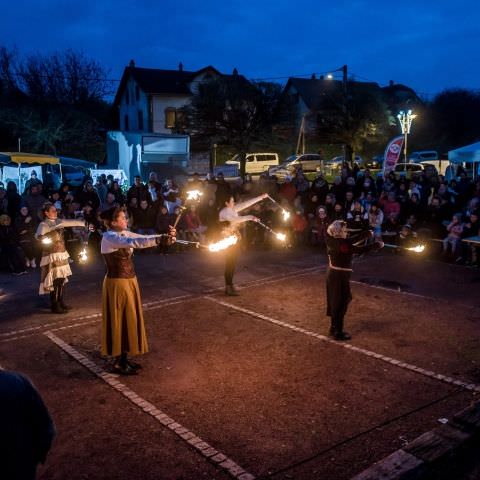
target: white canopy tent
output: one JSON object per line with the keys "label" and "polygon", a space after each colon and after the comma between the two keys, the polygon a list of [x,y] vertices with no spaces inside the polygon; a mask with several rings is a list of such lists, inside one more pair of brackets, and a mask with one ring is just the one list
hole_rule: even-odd
{"label": "white canopy tent", "polygon": [[[479,175],[480,165],[480,142],[477,142],[470,145],[465,146],[448,152],[448,157],[449,161],[453,164],[465,164],[466,167],[473,170],[473,175]],[[477,169],[475,164],[478,164],[478,169]]]}

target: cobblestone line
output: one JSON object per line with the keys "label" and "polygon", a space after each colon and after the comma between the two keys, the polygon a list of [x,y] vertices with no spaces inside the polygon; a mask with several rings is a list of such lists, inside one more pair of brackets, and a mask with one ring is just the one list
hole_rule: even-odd
{"label": "cobblestone line", "polygon": [[133,404],[162,425],[170,430],[189,446],[193,448],[206,459],[226,472],[236,479],[241,480],[255,480],[254,476],[246,471],[230,458],[213,447],[193,432],[176,421],[151,403],[144,399],[117,379],[117,375],[110,374],[97,365],[91,360],[50,331],[48,331],[43,334],[65,352],[107,384],[122,395]]}
{"label": "cobblestone line", "polygon": [[414,372],[435,380],[462,388],[469,391],[480,392],[480,386],[475,384],[466,382],[452,377],[434,372],[403,361],[399,360],[347,343],[338,342],[326,336],[291,324],[287,322],[281,321],[259,313],[209,296],[203,298],[248,315],[268,322],[329,343],[333,345],[365,355],[382,361],[403,369]]}

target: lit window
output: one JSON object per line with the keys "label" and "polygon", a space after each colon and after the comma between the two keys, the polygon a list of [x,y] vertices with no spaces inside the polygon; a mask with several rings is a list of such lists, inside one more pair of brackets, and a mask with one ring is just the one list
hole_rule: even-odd
{"label": "lit window", "polygon": [[173,108],[167,108],[165,111],[165,127],[171,129],[175,128],[176,124],[176,110]]}

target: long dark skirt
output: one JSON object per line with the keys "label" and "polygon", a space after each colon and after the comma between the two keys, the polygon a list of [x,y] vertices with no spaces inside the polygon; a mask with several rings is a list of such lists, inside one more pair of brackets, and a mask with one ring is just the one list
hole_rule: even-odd
{"label": "long dark skirt", "polygon": [[343,320],[347,311],[348,305],[352,299],[350,287],[350,280],[351,272],[329,269],[326,278],[327,302],[327,316],[331,316],[332,328],[342,331],[343,327]]}

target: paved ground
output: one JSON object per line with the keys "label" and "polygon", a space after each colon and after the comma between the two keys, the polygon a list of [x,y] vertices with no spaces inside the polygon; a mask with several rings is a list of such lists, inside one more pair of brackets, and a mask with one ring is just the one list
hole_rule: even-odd
{"label": "paved ground", "polygon": [[39,470],[41,479],[220,479],[236,478],[308,479],[348,479],[477,399],[480,393],[480,319],[479,272],[414,257],[400,256],[384,252],[360,258],[356,263],[353,286],[354,299],[346,321],[353,340],[346,344],[328,340],[324,288],[325,257],[317,252],[277,251],[243,253],[235,280],[242,286],[240,298],[222,295],[222,257],[197,251],[168,256],[138,255],[136,261],[142,291],[151,352],[142,359],[144,368],[139,376],[124,378],[109,374],[109,363],[99,355],[100,322],[99,311],[103,268],[99,259],[86,266],[77,266],[68,289],[69,301],[77,308],[66,316],[52,316],[35,293],[38,272],[17,278],[1,274],[0,366],[27,373],[41,390],[54,418],[59,433],[46,465]]}

